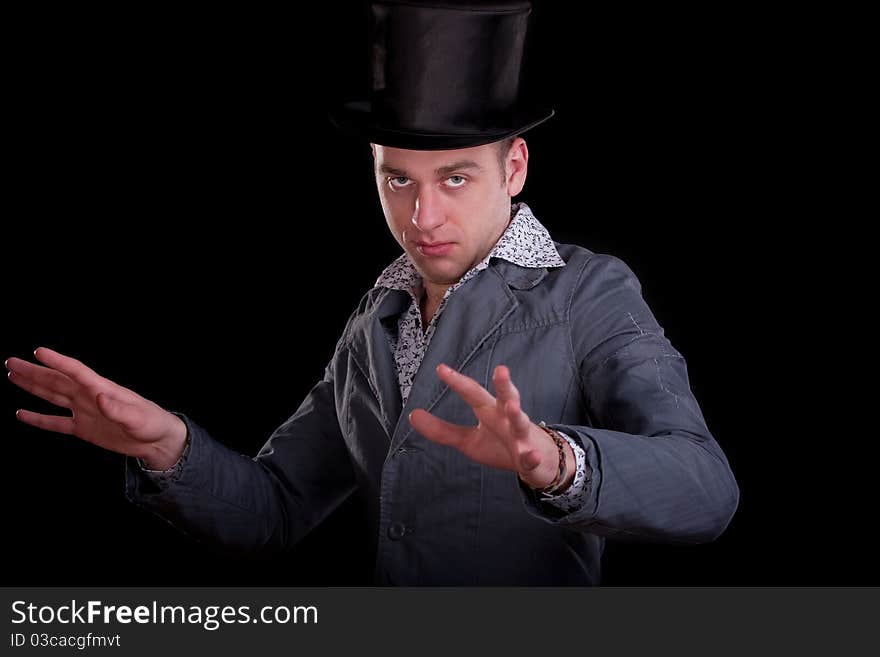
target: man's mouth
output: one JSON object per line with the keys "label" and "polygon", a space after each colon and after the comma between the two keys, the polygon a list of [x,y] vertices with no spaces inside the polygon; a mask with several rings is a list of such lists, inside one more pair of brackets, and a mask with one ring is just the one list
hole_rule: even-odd
{"label": "man's mouth", "polygon": [[422,255],[431,256],[440,256],[445,255],[451,251],[455,244],[454,242],[435,242],[433,243],[417,242],[417,249]]}

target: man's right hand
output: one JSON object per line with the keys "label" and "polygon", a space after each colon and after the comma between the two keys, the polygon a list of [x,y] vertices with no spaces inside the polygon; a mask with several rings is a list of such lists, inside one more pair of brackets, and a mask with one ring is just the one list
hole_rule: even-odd
{"label": "man's right hand", "polygon": [[72,410],[72,416],[47,415],[21,409],[16,412],[16,417],[24,423],[43,429],[76,436],[106,449],[131,456],[142,458],[149,468],[163,471],[175,464],[184,450],[187,428],[181,419],[140,395],[101,376],[79,361],[45,347],[38,347],[33,354],[45,367],[14,357],[5,360],[9,381],[52,404]]}

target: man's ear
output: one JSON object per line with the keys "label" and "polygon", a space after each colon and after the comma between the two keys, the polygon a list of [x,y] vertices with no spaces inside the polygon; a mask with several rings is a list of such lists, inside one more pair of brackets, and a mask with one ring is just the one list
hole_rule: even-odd
{"label": "man's ear", "polygon": [[508,157],[507,176],[506,182],[509,194],[512,198],[518,195],[524,187],[528,169],[528,148],[525,139],[518,136],[511,146],[511,150]]}
{"label": "man's ear", "polygon": [[371,151],[373,159],[375,159],[376,154],[375,151],[375,144],[371,143],[370,142]]}

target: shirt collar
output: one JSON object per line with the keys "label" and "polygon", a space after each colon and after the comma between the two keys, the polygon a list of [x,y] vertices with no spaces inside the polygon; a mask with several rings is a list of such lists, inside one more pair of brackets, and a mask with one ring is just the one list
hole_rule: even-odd
{"label": "shirt collar", "polygon": [[[537,219],[525,202],[517,202],[511,206],[511,219],[507,228],[488,255],[464,275],[456,286],[462,283],[489,265],[490,259],[494,257],[503,259],[520,266],[533,268],[565,266],[565,262],[560,256],[548,231]],[[374,286],[408,291],[421,283],[421,276],[405,251],[381,272]]]}

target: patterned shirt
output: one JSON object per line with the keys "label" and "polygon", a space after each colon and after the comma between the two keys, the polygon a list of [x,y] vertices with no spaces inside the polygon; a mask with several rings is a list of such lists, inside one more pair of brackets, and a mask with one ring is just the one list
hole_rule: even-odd
{"label": "patterned shirt", "polygon": [[[485,258],[464,274],[458,282],[448,288],[427,327],[423,328],[419,302],[425,292],[422,278],[405,252],[384,269],[374,286],[407,291],[411,297],[410,307],[399,317],[396,330],[388,333],[389,343],[396,365],[403,407],[409,396],[413,381],[450,295],[489,266],[490,258],[502,258],[523,267],[560,267],[566,264],[557,251],[547,229],[535,218],[527,203],[520,202],[511,205],[511,218],[505,231]],[[576,467],[574,478],[568,489],[555,495],[546,495],[541,499],[567,512],[572,512],[582,507],[585,502],[586,464],[585,452],[576,439],[558,431],[570,445],[575,455]],[[178,462],[167,470],[151,470],[138,458],[139,467],[161,488],[165,488],[179,477],[190,450],[190,437],[187,433],[186,447]]]}

